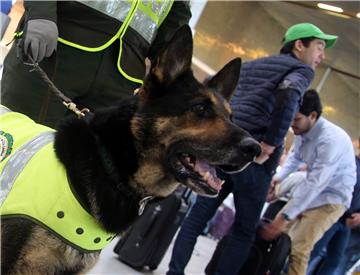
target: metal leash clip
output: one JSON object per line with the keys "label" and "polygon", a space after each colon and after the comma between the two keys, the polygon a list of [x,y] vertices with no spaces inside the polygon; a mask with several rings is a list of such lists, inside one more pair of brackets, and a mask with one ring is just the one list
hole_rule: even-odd
{"label": "metal leash clip", "polygon": [[27,56],[30,62],[24,62],[25,65],[29,65],[33,68],[29,71],[37,71],[41,77],[49,87],[55,95],[59,97],[59,98],[66,107],[68,109],[72,111],[76,114],[79,119],[85,117],[86,113],[89,113],[90,111],[88,108],[78,109],[75,103],[69,98],[62,93],[49,78],[45,72],[39,65],[38,63],[33,60],[31,56]]}
{"label": "metal leash clip", "polygon": [[86,114],[87,113],[91,111],[88,108],[78,109],[75,103],[71,102],[67,102],[63,101],[63,103],[66,107],[67,108],[75,113],[79,119],[85,116]]}

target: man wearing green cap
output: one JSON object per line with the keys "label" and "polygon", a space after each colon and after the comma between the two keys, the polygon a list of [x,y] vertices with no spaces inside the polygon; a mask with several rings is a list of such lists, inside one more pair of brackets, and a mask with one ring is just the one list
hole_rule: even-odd
{"label": "man wearing green cap", "polygon": [[324,41],[326,44],[325,48],[331,48],[337,39],[337,36],[333,35],[324,34],[319,28],[312,24],[308,23],[302,23],[291,26],[287,31],[284,38],[284,44],[293,41],[303,38],[313,37]]}
{"label": "man wearing green cap", "polygon": [[290,49],[295,54],[297,58],[301,60],[305,63],[309,65],[314,69],[318,66],[325,57],[324,48],[331,48],[337,40],[337,36],[333,35],[329,35],[322,32],[319,28],[312,24],[308,23],[300,23],[293,26],[289,28],[285,34],[283,42],[285,46],[282,48],[282,52]]}
{"label": "man wearing green cap", "polygon": [[298,110],[304,94],[314,77],[314,70],[325,57],[325,47],[330,46],[336,41],[336,36],[327,36],[316,27],[310,24],[298,24],[290,28],[285,35],[281,54],[267,57],[244,63],[241,69],[240,78],[234,94],[230,102],[232,110],[232,121],[239,126],[247,131],[261,143],[262,151],[260,156],[242,172],[224,176],[219,170],[218,174],[225,182],[217,198],[198,197],[189,214],[184,221],[175,241],[167,275],[183,275],[185,268],[191,257],[197,238],[228,194],[233,193],[236,212],[235,220],[228,236],[228,241],[219,256],[213,258],[205,272],[208,275],[251,274],[240,271],[245,262],[254,239],[256,228],[272,177],[278,164],[282,151],[284,139],[295,115]]}

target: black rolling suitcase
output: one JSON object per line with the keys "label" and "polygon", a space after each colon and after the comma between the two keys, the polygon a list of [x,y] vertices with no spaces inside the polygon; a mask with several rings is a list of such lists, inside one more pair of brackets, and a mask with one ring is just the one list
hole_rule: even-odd
{"label": "black rolling suitcase", "polygon": [[[283,233],[276,239],[270,242],[263,239],[258,235],[257,235],[248,257],[243,266],[237,275],[279,275],[290,253],[291,247],[291,241],[288,235]],[[220,240],[212,257],[210,261],[205,270],[206,275],[214,275],[218,260],[227,241],[228,237],[226,236]]]}
{"label": "black rolling suitcase", "polygon": [[126,234],[119,241],[114,248],[114,252],[118,254],[119,260],[136,269],[140,269],[146,266],[152,270],[156,269],[164,256],[176,232],[184,218],[189,208],[189,204],[188,199],[192,191],[185,188],[181,196],[174,194],[158,202],[152,203],[146,207],[144,212]]}

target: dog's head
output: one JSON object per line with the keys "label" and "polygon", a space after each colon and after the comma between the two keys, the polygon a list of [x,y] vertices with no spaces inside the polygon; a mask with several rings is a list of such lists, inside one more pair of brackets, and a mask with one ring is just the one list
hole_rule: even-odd
{"label": "dog's head", "polygon": [[131,122],[132,133],[137,141],[137,147],[142,156],[142,160],[135,176],[136,182],[141,183],[145,189],[154,191],[154,195],[165,196],[174,190],[179,182],[189,187],[200,195],[215,196],[221,188],[222,182],[217,176],[215,169],[219,168],[228,173],[242,171],[261,151],[258,143],[245,131],[231,122],[231,110],[228,102],[236,86],[240,72],[241,62],[239,58],[233,60],[229,63],[205,84],[201,84],[195,79],[191,70],[191,63],[193,43],[190,27],[182,27],[152,65],[150,72],[139,92],[139,100],[138,109]]}

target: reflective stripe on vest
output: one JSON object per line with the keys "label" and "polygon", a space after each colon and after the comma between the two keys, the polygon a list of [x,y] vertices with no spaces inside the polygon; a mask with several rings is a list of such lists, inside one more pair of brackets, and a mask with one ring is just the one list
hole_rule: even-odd
{"label": "reflective stripe on vest", "polygon": [[0,116],[6,113],[11,112],[11,110],[10,110],[6,107],[2,105],[0,105]]}
{"label": "reflective stripe on vest", "polygon": [[152,43],[156,34],[158,28],[167,15],[173,3],[173,1],[166,0],[162,1],[157,0],[143,1],[138,0],[132,1],[117,0],[97,1],[92,1],[76,0],[79,2],[92,8],[97,10],[122,22],[127,23],[135,30],[150,44]]}
{"label": "reflective stripe on vest", "polygon": [[123,44],[122,40],[129,26],[137,32],[146,41],[151,44],[155,37],[159,27],[168,14],[172,6],[174,0],[150,0],[146,1],[142,0],[134,0],[130,1],[118,0],[96,1],[76,0],[79,2],[101,12],[122,22],[121,26],[115,35],[108,41],[104,44],[98,47],[88,47],[77,44],[59,37],[58,41],[70,46],[86,51],[93,52],[101,51],[109,47],[118,37],[120,40],[120,48],[117,65],[119,72],[127,79],[136,83],[142,84],[143,80],[128,75],[122,68],[120,64]]}
{"label": "reflective stripe on vest", "polygon": [[12,153],[0,163],[0,213],[3,218],[20,217],[29,219],[52,232],[71,246],[86,252],[100,251],[113,239],[114,234],[106,231],[101,226],[81,205],[74,195],[68,182],[65,168],[56,157],[53,145],[55,132],[50,128],[37,124],[24,115],[4,109],[0,107],[0,130],[13,137],[14,144]]}
{"label": "reflective stripe on vest", "polygon": [[28,162],[33,156],[37,151],[45,145],[54,140],[54,132],[44,132],[39,135],[31,140],[16,151],[9,159],[1,172],[0,177],[0,187],[1,191],[0,196],[0,207],[2,206],[3,202],[7,196],[14,184],[17,178]]}

